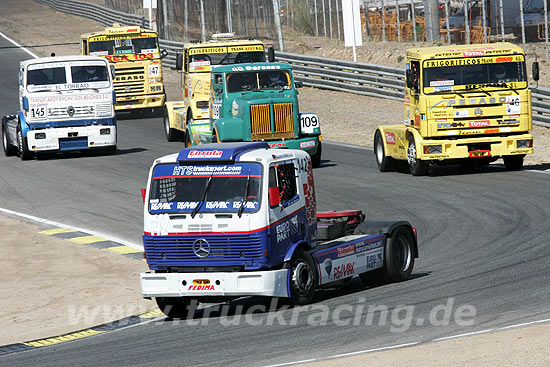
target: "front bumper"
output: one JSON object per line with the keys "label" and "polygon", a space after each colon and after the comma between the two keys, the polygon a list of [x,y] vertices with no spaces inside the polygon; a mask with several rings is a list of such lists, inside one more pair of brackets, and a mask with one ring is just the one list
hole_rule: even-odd
{"label": "front bumper", "polygon": [[[117,141],[116,127],[111,125],[94,125],[92,126],[66,127],[56,128],[35,129],[27,131],[27,145],[29,150],[34,152],[45,151],[62,151],[79,150],[93,148],[98,148],[116,145]],[[44,134],[46,138],[40,139],[36,138],[37,134]],[[101,134],[101,130],[109,129],[109,134]]]}
{"label": "front bumper", "polygon": [[312,156],[316,154],[319,148],[320,140],[321,140],[320,136],[312,136],[308,137],[298,139],[279,141],[267,141],[271,148],[279,148],[296,149],[305,151]]}
{"label": "front bumper", "polygon": [[164,106],[165,100],[165,94],[155,94],[153,95],[139,95],[133,96],[117,97],[115,106],[115,111],[126,111],[134,109],[149,108],[155,108]]}
{"label": "front bumper", "polygon": [[255,296],[288,297],[288,269],[250,272],[178,273],[154,273],[146,272],[140,274],[140,282],[143,297],[192,297],[215,296]]}
{"label": "front bumper", "polygon": [[[512,135],[503,137],[497,136],[488,136],[472,138],[462,138],[451,140],[432,140],[424,139],[419,142],[419,147],[417,147],[417,153],[419,159],[426,160],[455,159],[483,157],[500,157],[514,155],[523,155],[533,153],[533,147],[526,147],[518,148],[518,140],[533,140],[532,134],[522,134],[520,135]],[[433,154],[425,154],[423,148],[427,146],[441,146],[441,153]]]}

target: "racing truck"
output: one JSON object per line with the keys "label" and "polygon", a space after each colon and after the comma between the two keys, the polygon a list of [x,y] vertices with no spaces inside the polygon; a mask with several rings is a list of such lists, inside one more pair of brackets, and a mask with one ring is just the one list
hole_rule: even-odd
{"label": "racing truck", "polygon": [[101,31],[88,33],[81,36],[81,54],[104,57],[116,68],[116,75],[114,83],[116,94],[116,111],[135,111],[157,113],[161,113],[165,102],[165,92],[163,82],[163,75],[161,59],[167,56],[167,50],[159,50],[157,32],[136,26],[124,27],[115,22],[112,27],[108,27]]}
{"label": "racing truck", "polygon": [[358,276],[366,282],[401,281],[409,279],[418,253],[416,229],[405,221],[366,221],[361,211],[317,212],[312,163],[310,156],[302,150],[272,148],[265,142],[215,143],[185,148],[179,152],[156,159],[150,170],[147,189],[143,189],[144,209],[144,252],[150,271],[140,274],[142,297],[155,299],[160,309],[169,317],[180,317],[192,301],[212,303],[248,296],[281,297],[293,304],[305,304],[311,302],[317,288]]}
{"label": "racing truck", "polygon": [[291,65],[281,63],[267,63],[248,63],[236,65],[226,65],[217,67],[212,71],[209,106],[210,119],[206,120],[181,121],[185,130],[184,139],[186,146],[215,142],[252,141],[267,141],[271,147],[297,149],[302,149],[310,154],[315,168],[320,166],[322,153],[320,125],[318,116],[313,113],[299,113],[297,90],[303,83],[294,81]]}
{"label": "racing truck", "polygon": [[107,154],[115,154],[117,139],[117,127],[114,106],[113,71],[105,59],[99,57],[77,56],[48,57],[33,59],[21,62],[19,69],[19,111],[15,114],[4,116],[2,120],[2,139],[3,149],[6,156],[18,154],[23,161],[38,153],[95,149]]}
{"label": "racing truck", "polygon": [[[383,172],[394,170],[398,161],[407,161],[411,175],[427,175],[430,164],[460,164],[467,167],[488,164],[502,157],[507,170],[517,170],[522,167],[525,155],[533,152],[533,136],[529,133],[532,127],[531,94],[528,84],[524,50],[513,44],[504,42],[491,44],[461,45],[408,49],[406,55],[406,69],[403,124],[378,126],[374,136],[374,153],[379,170]],[[532,68],[534,81],[539,79],[539,65],[535,61]]]}

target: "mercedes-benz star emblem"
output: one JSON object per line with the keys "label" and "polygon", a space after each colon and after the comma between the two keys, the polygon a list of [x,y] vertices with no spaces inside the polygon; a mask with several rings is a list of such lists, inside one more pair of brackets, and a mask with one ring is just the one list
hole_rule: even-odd
{"label": "mercedes-benz star emblem", "polygon": [[75,110],[73,106],[69,106],[67,109],[67,114],[71,117],[73,117],[75,113]]}
{"label": "mercedes-benz star emblem", "polygon": [[194,241],[193,246],[193,250],[197,257],[202,258],[203,258],[207,257],[210,253],[210,244],[204,239],[198,239]]}

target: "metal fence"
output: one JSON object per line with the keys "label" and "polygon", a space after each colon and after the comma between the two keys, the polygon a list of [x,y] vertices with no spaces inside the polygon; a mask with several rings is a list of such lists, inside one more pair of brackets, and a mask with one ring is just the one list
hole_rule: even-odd
{"label": "metal fence", "polygon": [[[396,100],[402,100],[404,93],[404,69],[358,62],[287,53],[277,51],[275,55],[277,61],[292,64],[296,80],[301,81],[307,86],[318,88],[352,93]],[[538,125],[550,127],[550,88],[533,87],[532,92],[533,122]],[[122,24],[137,24],[133,14],[124,19],[122,13],[104,14],[107,9],[94,4],[88,4],[87,16],[93,12],[93,19],[104,24],[109,24],[114,17]],[[41,3],[46,3],[58,10],[75,15],[82,15],[82,2],[67,0],[34,0]],[[159,39],[160,46],[168,51],[168,56],[162,60],[164,66],[175,68],[176,53],[182,49],[184,43],[171,41]]]}

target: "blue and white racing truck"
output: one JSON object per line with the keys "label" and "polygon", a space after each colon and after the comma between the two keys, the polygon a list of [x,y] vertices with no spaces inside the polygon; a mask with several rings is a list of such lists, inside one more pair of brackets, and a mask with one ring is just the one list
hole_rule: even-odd
{"label": "blue and white racing truck", "polygon": [[93,149],[98,149],[108,154],[115,154],[117,141],[116,118],[113,106],[115,101],[113,82],[113,73],[107,61],[101,57],[83,56],[63,56],[32,59],[20,63],[19,76],[19,100],[20,108],[17,114],[3,116],[2,121],[2,141],[4,153],[8,156],[17,154],[24,160],[31,158],[35,153]]}
{"label": "blue and white racing truck", "polygon": [[160,309],[171,318],[182,315],[192,299],[202,302],[217,302],[245,296],[264,296],[288,298],[294,304],[310,303],[317,287],[358,275],[364,280],[402,281],[408,279],[418,254],[416,231],[408,222],[399,221],[383,222],[364,221],[364,215],[359,211],[335,212],[317,212],[311,157],[301,150],[271,149],[266,142],[208,144],[188,148],[155,160],[150,170],[147,189],[144,193],[144,251],[151,272],[141,273],[141,286],[143,298],[155,298]]}

